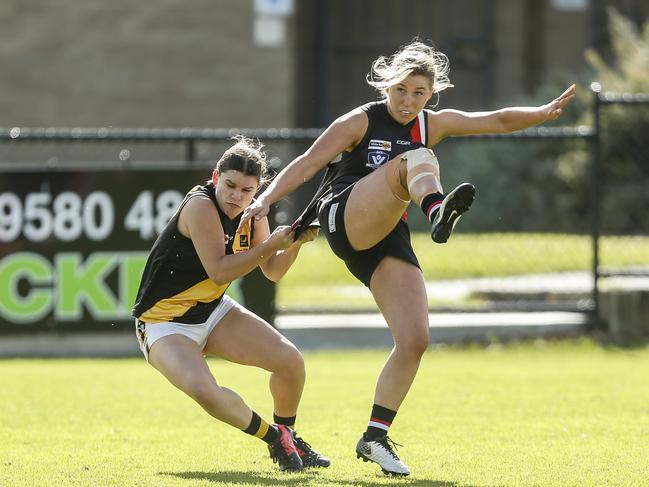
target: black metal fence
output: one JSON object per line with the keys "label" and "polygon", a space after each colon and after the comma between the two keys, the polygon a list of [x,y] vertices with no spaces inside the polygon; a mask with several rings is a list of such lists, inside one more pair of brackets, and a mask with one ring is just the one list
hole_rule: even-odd
{"label": "black metal fence", "polygon": [[[185,189],[205,175],[236,133],[258,138],[268,144],[276,170],[306,148],[319,134],[321,129],[101,129],[0,128],[0,263],[3,330],[24,330],[31,319],[45,329],[61,329],[60,322],[73,323],[83,317],[123,323],[132,291],[134,277],[156,232]],[[627,260],[607,254],[608,244],[602,250],[602,238],[625,239],[624,249],[647,246],[649,229],[644,215],[649,204],[649,157],[645,138],[649,121],[649,94],[605,94],[593,85],[593,125],[566,127],[540,127],[513,134],[454,138],[437,147],[447,187],[465,178],[478,185],[479,202],[462,224],[461,231],[493,237],[503,245],[490,258],[508,259],[507,236],[522,232],[539,236],[539,246],[530,250],[533,273],[544,274],[543,263],[549,252],[563,252],[562,248],[549,249],[543,235],[551,232],[576,237],[570,251],[580,254],[569,262],[586,262],[587,290],[549,294],[547,287],[528,287],[525,293],[500,290],[498,309],[568,309],[590,313],[595,326],[601,278],[619,275],[649,275],[649,262],[643,259],[641,249]],[[271,320],[274,312],[274,288],[252,275],[254,294],[247,283],[243,292],[261,299],[252,307]],[[309,183],[275,212],[277,223],[289,222],[307,201],[316,182]],[[554,280],[563,284],[574,276],[559,273]],[[475,261],[475,276],[481,276],[479,260]],[[411,223],[416,230],[422,222],[415,217]],[[520,287],[520,281],[513,281],[509,286]],[[121,244],[127,252],[115,252]]]}
{"label": "black metal fence", "polygon": [[592,227],[593,259],[592,271],[594,282],[593,294],[595,309],[599,307],[598,292],[600,279],[620,276],[649,277],[649,261],[640,266],[633,262],[623,265],[612,246],[605,247],[601,245],[602,236],[626,241],[627,248],[649,250],[649,243],[646,239],[649,234],[649,220],[646,216],[649,208],[649,145],[646,138],[649,133],[649,93],[638,94],[603,92],[596,82],[591,87],[593,91],[594,136],[592,150],[593,210],[594,214]]}

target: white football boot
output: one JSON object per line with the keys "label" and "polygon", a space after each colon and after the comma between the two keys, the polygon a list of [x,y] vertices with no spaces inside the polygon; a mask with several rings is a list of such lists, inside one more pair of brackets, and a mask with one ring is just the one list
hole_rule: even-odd
{"label": "white football boot", "polygon": [[405,476],[411,474],[408,468],[398,457],[392,447],[396,444],[386,436],[367,441],[364,434],[357,444],[356,449],[357,457],[362,458],[364,462],[371,461],[377,463],[382,469],[384,473]]}

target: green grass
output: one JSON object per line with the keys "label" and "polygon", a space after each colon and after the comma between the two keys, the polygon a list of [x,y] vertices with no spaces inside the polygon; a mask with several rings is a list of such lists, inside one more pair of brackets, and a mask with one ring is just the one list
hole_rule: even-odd
{"label": "green grass", "polygon": [[[458,234],[446,245],[432,245],[429,235],[417,234],[412,235],[413,245],[427,280],[431,280],[518,275],[591,269],[592,253],[590,237],[560,234]],[[279,309],[337,307],[344,308],[373,307],[373,301],[369,291],[356,280],[329,248],[324,238],[319,238],[314,242],[303,246],[298,260],[279,284],[277,300]],[[601,240],[600,255],[602,265],[609,267],[649,266],[649,237],[606,237]]]}
{"label": "green grass", "polygon": [[[358,461],[352,450],[366,423],[372,400],[373,384],[388,351],[306,352],[308,379],[298,420],[301,434],[315,447],[332,458],[331,468],[290,475],[278,472],[260,441],[211,419],[198,406],[174,388],[142,360],[1,360],[2,393],[0,397],[0,486],[246,486],[261,485],[351,486],[394,485],[433,486],[647,486],[649,449],[649,346],[632,349],[607,349],[585,340],[564,342],[539,342],[492,347],[440,348],[426,353],[417,379],[392,428],[391,435],[404,446],[398,451],[414,473],[407,479],[385,478],[376,466]],[[271,416],[266,372],[213,360],[209,363],[219,382],[240,392],[261,415]]]}

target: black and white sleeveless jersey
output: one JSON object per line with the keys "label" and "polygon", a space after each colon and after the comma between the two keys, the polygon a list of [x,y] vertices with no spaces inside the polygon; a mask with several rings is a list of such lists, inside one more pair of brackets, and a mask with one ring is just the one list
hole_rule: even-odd
{"label": "black and white sleeveless jersey", "polygon": [[217,209],[225,236],[225,249],[227,255],[250,249],[253,232],[252,220],[245,225],[241,232],[235,234],[241,215],[232,220],[222,212],[217,203],[214,184],[210,182],[201,186],[196,186],[187,194],[176,212],[159,236],[153,246],[145,267],[132,315],[147,323],[154,323],[171,321],[190,324],[204,322],[217,306],[230,283],[220,285],[211,280],[202,265],[191,239],[184,236],[178,231],[178,220],[181,210],[190,199],[197,196],[207,196],[213,203]]}
{"label": "black and white sleeveless jersey", "polygon": [[330,194],[336,194],[397,156],[407,151],[427,146],[428,140],[428,125],[427,110],[422,110],[414,120],[405,125],[399,123],[389,114],[385,100],[366,104],[360,107],[368,116],[368,128],[361,142],[351,152],[344,152],[328,164],[322,181],[314,197],[299,219],[296,233],[300,233],[315,217],[317,210],[318,203]]}
{"label": "black and white sleeveless jersey", "polygon": [[344,152],[328,165],[328,171],[335,173],[330,183],[332,187],[346,186],[358,180],[395,157],[404,152],[426,146],[428,125],[426,110],[422,110],[414,120],[405,125],[400,124],[391,117],[388,111],[386,102],[382,101],[365,104],[361,108],[368,115],[368,129],[362,141],[350,152]]}

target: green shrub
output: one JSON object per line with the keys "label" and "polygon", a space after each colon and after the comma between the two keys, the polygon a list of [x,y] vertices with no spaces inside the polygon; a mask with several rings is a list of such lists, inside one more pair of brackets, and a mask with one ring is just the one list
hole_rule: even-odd
{"label": "green shrub", "polygon": [[[476,204],[458,228],[459,232],[507,231],[584,233],[589,231],[592,219],[592,149],[587,140],[526,139],[522,140],[465,140],[449,139],[436,148],[442,168],[442,178],[448,190],[461,181],[471,181],[478,189]],[[645,216],[649,201],[649,148],[645,141],[649,128],[649,105],[604,105],[601,112],[601,190],[598,196],[602,210],[602,228],[605,233],[626,234],[646,234],[649,230],[649,220]],[[609,63],[593,50],[585,52],[591,70],[580,74],[565,73],[566,77],[546,83],[531,99],[521,100],[520,104],[539,105],[555,97],[573,81],[578,84],[577,97],[558,121],[543,125],[593,125],[593,97],[590,86],[592,80],[598,80],[604,91],[621,92],[649,92],[649,20],[640,30],[629,20],[610,8],[609,13],[612,54]],[[415,215],[413,229],[424,231],[425,223]]]}

